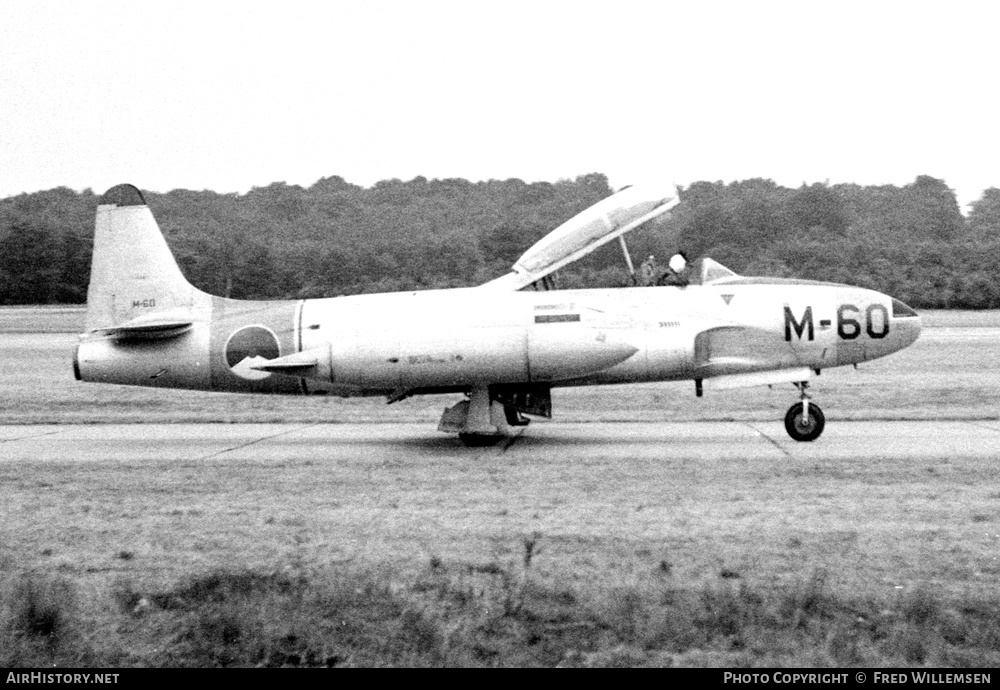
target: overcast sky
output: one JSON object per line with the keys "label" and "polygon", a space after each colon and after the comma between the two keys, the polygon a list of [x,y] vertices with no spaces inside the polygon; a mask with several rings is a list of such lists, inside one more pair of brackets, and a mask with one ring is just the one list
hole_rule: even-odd
{"label": "overcast sky", "polygon": [[99,192],[124,181],[155,192],[179,188],[242,192],[277,181],[306,186],[331,174],[366,187],[381,179],[437,178],[555,180],[593,172],[606,173],[614,186],[657,180],[686,185],[694,181],[765,177],[790,187],[816,182],[903,185],[922,173],[946,180],[964,206],[1000,181],[1000,4],[985,2],[766,2],[533,0],[250,2],[0,0],[0,197],[62,186]]}

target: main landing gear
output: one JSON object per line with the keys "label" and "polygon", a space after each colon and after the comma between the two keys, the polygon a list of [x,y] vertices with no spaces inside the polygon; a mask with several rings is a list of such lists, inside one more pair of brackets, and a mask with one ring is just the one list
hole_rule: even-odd
{"label": "main landing gear", "polygon": [[785,416],[785,427],[788,434],[795,440],[801,442],[813,441],[822,434],[825,424],[825,417],[819,406],[810,403],[807,391],[808,382],[804,381],[795,384],[800,390],[801,401],[791,406]]}
{"label": "main landing gear", "polygon": [[491,396],[488,386],[480,385],[472,388],[469,393],[469,398],[445,410],[438,427],[439,431],[456,433],[464,444],[471,447],[484,447],[493,445],[503,438],[513,436],[514,428],[527,425],[529,420],[522,417],[512,404],[505,404]]}

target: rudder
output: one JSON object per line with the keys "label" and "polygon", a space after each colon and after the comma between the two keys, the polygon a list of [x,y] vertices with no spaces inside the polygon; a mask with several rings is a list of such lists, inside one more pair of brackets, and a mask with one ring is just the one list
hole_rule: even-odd
{"label": "rudder", "polygon": [[96,216],[93,256],[87,298],[85,325],[87,331],[117,327],[166,314],[180,317],[193,314],[198,296],[203,294],[188,282],[181,271],[141,192],[134,185],[122,184],[109,189],[100,199]]}

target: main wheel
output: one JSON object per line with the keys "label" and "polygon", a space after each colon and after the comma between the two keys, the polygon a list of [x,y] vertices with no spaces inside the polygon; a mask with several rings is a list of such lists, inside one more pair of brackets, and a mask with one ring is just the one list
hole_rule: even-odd
{"label": "main wheel", "polygon": [[801,442],[813,441],[821,435],[825,425],[825,419],[822,410],[816,405],[811,403],[808,407],[808,420],[803,415],[803,404],[799,402],[790,407],[785,417],[785,429],[792,439]]}
{"label": "main wheel", "polygon": [[529,424],[530,420],[524,417],[511,405],[505,405],[504,407],[505,417],[508,425],[513,427],[526,426]]}
{"label": "main wheel", "polygon": [[500,440],[501,436],[494,434],[459,433],[460,440],[468,447],[488,447],[494,445]]}

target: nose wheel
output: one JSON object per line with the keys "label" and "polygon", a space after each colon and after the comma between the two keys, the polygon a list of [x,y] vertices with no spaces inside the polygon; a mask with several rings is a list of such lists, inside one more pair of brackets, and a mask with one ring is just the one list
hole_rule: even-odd
{"label": "nose wheel", "polygon": [[825,417],[818,405],[810,403],[807,391],[807,382],[802,382],[796,385],[800,388],[802,401],[790,407],[785,417],[785,428],[791,438],[800,442],[807,442],[815,440],[822,434],[825,424]]}

